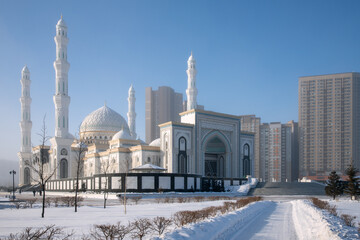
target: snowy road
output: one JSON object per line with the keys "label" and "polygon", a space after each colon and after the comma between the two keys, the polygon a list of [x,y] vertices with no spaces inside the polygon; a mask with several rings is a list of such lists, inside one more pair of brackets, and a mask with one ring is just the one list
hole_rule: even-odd
{"label": "snowy road", "polygon": [[292,218],[292,204],[289,202],[271,202],[271,204],[266,208],[258,215],[242,226],[230,239],[234,240],[241,239],[261,239],[292,240],[297,238]]}

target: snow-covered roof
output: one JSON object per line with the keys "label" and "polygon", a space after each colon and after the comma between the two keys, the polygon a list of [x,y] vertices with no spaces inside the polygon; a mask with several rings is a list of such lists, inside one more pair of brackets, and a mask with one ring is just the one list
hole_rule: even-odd
{"label": "snow-covered roof", "polygon": [[112,140],[125,139],[132,139],[132,137],[129,133],[129,132],[123,129],[121,130],[115,134],[112,138]]}
{"label": "snow-covered roof", "polygon": [[149,164],[146,164],[139,166],[132,169],[133,170],[157,170],[164,171],[167,169],[157,166],[158,165]]}

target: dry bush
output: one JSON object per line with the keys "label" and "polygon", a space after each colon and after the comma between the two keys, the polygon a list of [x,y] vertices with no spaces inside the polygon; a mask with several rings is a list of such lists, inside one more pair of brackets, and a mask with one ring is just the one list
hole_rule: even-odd
{"label": "dry bush", "polygon": [[140,196],[135,196],[130,198],[128,198],[134,201],[137,206],[138,202],[143,198]]}
{"label": "dry bush", "polygon": [[354,221],[356,218],[356,216],[352,216],[347,214],[343,214],[339,217],[344,220],[345,224],[350,227],[355,227],[355,223]]}
{"label": "dry bush", "polygon": [[235,203],[231,202],[225,202],[223,203],[224,207],[228,210],[226,211],[232,211],[236,210],[237,206],[236,201]]}
{"label": "dry bush", "polygon": [[48,225],[50,226],[45,226],[41,228],[33,228],[29,227],[24,229],[23,232],[15,234],[10,234],[7,238],[7,239],[16,240],[44,239],[51,240],[57,239],[62,240],[67,240],[72,238],[70,237],[74,234],[73,232],[69,233],[65,233],[62,228],[58,227],[55,227],[55,225]]}
{"label": "dry bush", "polygon": [[195,201],[196,202],[200,202],[204,201],[205,197],[201,196],[197,196],[193,198]]}
{"label": "dry bush", "polygon": [[173,202],[172,198],[168,197],[165,197],[164,199],[164,203],[172,203]]}
{"label": "dry bush", "polygon": [[53,197],[53,202],[55,207],[58,207],[59,205],[60,198],[59,197],[55,197],[54,199]]}
{"label": "dry bush", "polygon": [[18,209],[19,209],[23,207],[23,206],[22,202],[20,202],[16,201],[16,203],[14,200],[13,204],[17,210]]}
{"label": "dry bush", "polygon": [[145,218],[140,218],[142,219],[138,219],[131,223],[132,231],[132,235],[134,238],[143,239],[143,237],[151,231],[150,227],[151,225],[151,223],[149,219]]}
{"label": "dry bush", "polygon": [[335,216],[337,216],[338,215],[336,210],[336,206],[334,206],[330,205],[327,201],[323,201],[317,198],[313,198],[315,197],[311,198],[312,203],[317,207],[321,209],[327,210],[329,213]]}
{"label": "dry bush", "polygon": [[52,198],[46,198],[45,201],[45,206],[47,207],[51,207]]}
{"label": "dry bush", "polygon": [[182,197],[178,197],[177,199],[178,203],[182,203],[186,202],[186,199]]}
{"label": "dry bush", "polygon": [[91,231],[90,236],[83,236],[83,239],[91,239],[100,240],[104,239],[108,240],[119,239],[121,240],[125,238],[125,236],[129,234],[130,233],[132,229],[129,223],[127,226],[123,225],[119,222],[116,224],[106,224],[94,225],[94,229],[92,230]]}
{"label": "dry bush", "polygon": [[198,211],[179,211],[174,214],[172,219],[176,226],[181,227],[187,224],[195,222],[199,219],[198,218],[196,212]]}
{"label": "dry bush", "polygon": [[162,199],[163,198],[155,198],[156,203],[159,203],[157,204],[161,203]]}
{"label": "dry bush", "polygon": [[30,198],[32,199],[29,199],[26,201],[29,205],[31,209],[33,206],[33,204],[35,204],[37,200],[36,198]]}
{"label": "dry bush", "polygon": [[61,197],[60,200],[63,204],[64,205],[68,207],[72,206],[72,205],[74,201],[72,198],[73,197]]}
{"label": "dry bush", "polygon": [[151,222],[150,228],[154,231],[158,233],[159,236],[172,224],[172,220],[167,218],[161,217],[155,217]]}

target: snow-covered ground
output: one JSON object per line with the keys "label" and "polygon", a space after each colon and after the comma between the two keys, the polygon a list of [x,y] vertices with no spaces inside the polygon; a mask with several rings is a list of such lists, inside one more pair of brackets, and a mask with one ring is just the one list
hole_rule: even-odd
{"label": "snow-covered ground", "polygon": [[[342,220],[314,207],[308,200],[294,200],[295,196],[292,200],[290,197],[252,203],[236,211],[209,219],[199,223],[189,224],[182,228],[170,227],[160,239],[204,239],[208,240],[215,239],[291,239],[314,239],[319,240],[326,239],[358,239],[359,235],[355,228],[346,227]],[[88,233],[94,224],[115,223],[119,221],[125,224],[139,218],[153,218],[157,216],[170,217],[177,211],[190,210],[196,210],[211,206],[217,206],[222,205],[224,201],[216,201],[177,203],[155,203],[153,194],[143,198],[138,205],[133,204],[127,206],[127,215],[124,214],[124,207],[118,203],[115,195],[110,196],[114,203],[105,209],[102,206],[102,195],[93,196],[88,193],[87,198],[91,199],[92,206],[81,206],[78,213],[74,213],[74,208],[60,207],[46,208],[45,219],[40,218],[41,210],[38,206],[32,209],[15,209],[7,207],[10,203],[0,202],[0,222],[0,238],[5,237],[12,233],[19,233],[26,227],[36,227],[53,224],[68,231],[72,230],[76,232],[76,239]],[[347,200],[330,202],[337,205],[339,214],[345,213],[360,216],[360,202],[351,202]],[[156,238],[156,234],[150,235],[145,239]]]}
{"label": "snow-covered ground", "polygon": [[[332,200],[328,202],[332,205],[335,205],[337,208],[338,215],[346,214],[357,217],[356,218],[355,221],[356,222],[359,224],[360,224],[360,202],[358,201],[354,201],[347,199],[345,199],[341,198],[343,199],[332,201]],[[357,224],[355,225],[358,226]]]}

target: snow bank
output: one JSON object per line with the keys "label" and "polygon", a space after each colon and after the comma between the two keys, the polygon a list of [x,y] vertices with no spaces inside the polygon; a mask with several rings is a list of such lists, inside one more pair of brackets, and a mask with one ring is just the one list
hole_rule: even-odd
{"label": "snow bank", "polygon": [[267,201],[263,201],[259,202],[252,203],[237,211],[210,219],[200,223],[190,224],[185,227],[173,230],[173,232],[164,234],[161,238],[154,238],[157,239],[172,239],[176,240],[183,239],[228,239],[241,229],[245,227],[250,227],[249,222],[254,218],[262,214],[263,210],[269,207],[275,203]]}
{"label": "snow bank", "polygon": [[247,195],[251,188],[255,188],[258,182],[258,179],[256,178],[249,178],[247,182],[244,184],[237,186],[228,186],[226,189],[226,191],[234,193],[237,193],[243,196],[246,195]]}
{"label": "snow bank", "polygon": [[345,225],[341,219],[330,214],[326,211],[318,209],[311,204],[308,200],[298,200],[292,201],[293,207],[293,220],[298,238],[300,240],[316,239],[319,240],[356,239],[358,239],[359,236],[355,228],[352,228]]}

